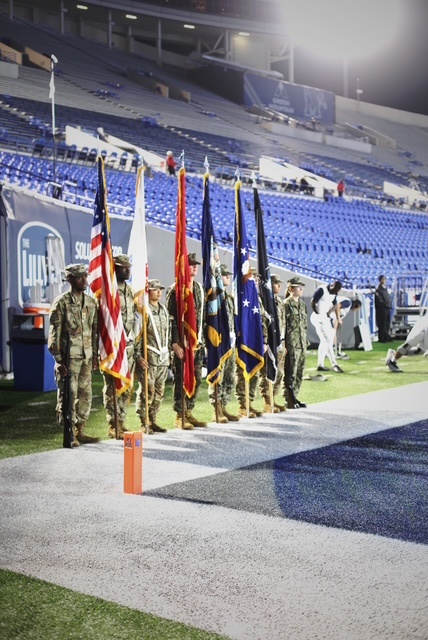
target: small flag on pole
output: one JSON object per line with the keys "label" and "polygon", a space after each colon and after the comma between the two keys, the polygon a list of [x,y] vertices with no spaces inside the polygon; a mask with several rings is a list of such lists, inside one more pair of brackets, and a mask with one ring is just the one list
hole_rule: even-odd
{"label": "small flag on pole", "polygon": [[54,74],[52,71],[49,86],[49,99],[53,100],[53,99],[55,95],[55,87]]}

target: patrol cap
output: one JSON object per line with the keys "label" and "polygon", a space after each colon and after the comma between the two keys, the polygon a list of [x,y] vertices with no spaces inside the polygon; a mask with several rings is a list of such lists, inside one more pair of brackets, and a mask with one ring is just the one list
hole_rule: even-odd
{"label": "patrol cap", "polygon": [[232,272],[226,264],[222,264],[220,265],[221,275],[223,276],[232,275]]}
{"label": "patrol cap", "polygon": [[191,265],[200,265],[201,263],[197,260],[196,255],[196,253],[188,253],[188,264]]}
{"label": "patrol cap", "polygon": [[130,259],[127,255],[123,254],[116,256],[113,257],[113,261],[115,265],[122,267],[131,267],[132,265]]}
{"label": "patrol cap", "polygon": [[278,274],[271,274],[271,283],[274,284],[279,284],[283,283],[283,279],[282,281]]}
{"label": "patrol cap", "polygon": [[148,282],[148,287],[149,291],[152,290],[165,289],[165,288],[160,282],[158,279],[149,279]]}
{"label": "patrol cap", "polygon": [[80,277],[86,275],[88,275],[88,270],[87,265],[83,264],[70,264],[65,267],[65,274],[67,278],[71,276],[72,277]]}
{"label": "patrol cap", "polygon": [[298,277],[291,277],[287,282],[288,286],[305,286],[305,283]]}

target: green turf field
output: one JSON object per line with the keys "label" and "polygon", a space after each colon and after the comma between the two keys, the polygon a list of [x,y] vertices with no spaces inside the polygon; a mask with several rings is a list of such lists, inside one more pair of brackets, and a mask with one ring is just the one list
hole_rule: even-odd
{"label": "green turf field", "polygon": [[[0,637],[10,640],[70,640],[78,638],[85,640],[207,640],[218,636],[84,595],[44,582],[6,571],[0,571],[0,594],[2,605],[0,612]],[[305,380],[299,399],[311,405],[324,401],[425,381],[428,376],[428,359],[421,356],[408,356],[399,361],[405,373],[393,375],[385,366],[386,345],[374,344],[372,352],[348,351],[349,361],[339,361],[345,374],[325,373],[326,382]],[[55,393],[14,392],[13,381],[0,380],[0,458],[4,458],[55,449],[62,447],[62,434],[55,422]],[[89,434],[107,438],[107,430],[102,402],[102,380],[100,374],[95,374],[93,408],[87,430]],[[195,410],[196,417],[211,421],[213,417],[207,394],[207,384],[203,381]],[[166,395],[158,423],[169,428],[173,428],[174,414],[172,407],[172,385],[168,382]],[[309,351],[307,359],[306,377],[316,375],[316,351]],[[130,430],[138,429],[139,423],[132,403],[128,411],[127,426]],[[261,408],[263,403],[259,397],[255,404]],[[235,400],[230,406],[236,410],[237,405]],[[397,348],[398,342],[390,345]]]}
{"label": "green turf field", "polygon": [[[0,380],[0,459],[2,458],[55,449],[62,446],[62,433],[55,421],[56,392],[47,393],[15,391],[11,380]],[[299,399],[310,405],[325,401],[423,381],[428,378],[428,359],[421,356],[403,357],[400,361],[400,366],[404,371],[403,375],[391,373],[385,366],[386,345],[374,343],[372,352],[348,351],[349,360],[339,362],[346,374],[325,373],[326,382],[304,381]],[[89,435],[107,438],[107,429],[102,401],[102,379],[100,373],[95,373],[93,384],[93,403],[91,416],[86,431]],[[208,401],[207,383],[203,381],[199,393],[194,413],[197,418],[213,421],[213,411]],[[159,414],[159,424],[168,428],[173,428],[174,414],[172,407],[172,384],[168,381],[164,401]],[[139,421],[132,401],[128,411],[126,425],[129,430],[139,430]],[[308,351],[306,366],[307,377],[316,375],[316,351]],[[254,405],[262,409],[263,401],[258,397]],[[238,408],[235,400],[229,406],[234,410]],[[396,347],[401,343],[397,342],[391,345]]]}

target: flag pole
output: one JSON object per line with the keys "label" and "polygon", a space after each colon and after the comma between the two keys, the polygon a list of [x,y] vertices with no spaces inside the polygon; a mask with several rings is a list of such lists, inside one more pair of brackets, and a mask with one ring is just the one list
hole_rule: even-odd
{"label": "flag pole", "polygon": [[[148,377],[149,373],[147,368],[145,371],[144,381],[145,383],[145,424],[146,434],[150,433],[149,432],[149,428],[150,424],[149,420],[148,399]],[[148,361],[147,336],[147,315],[146,304],[143,307],[143,348],[144,358],[147,363]]]}
{"label": "flag pole", "polygon": [[118,440],[119,438],[118,425],[117,404],[117,399],[116,388],[114,378],[113,381],[112,391],[113,407],[113,415],[115,434],[115,439]]}
{"label": "flag pole", "polygon": [[[181,410],[182,426],[184,429],[185,421],[186,410],[185,387],[184,372],[185,358],[183,353],[183,357],[181,361],[181,375],[182,383],[181,394],[182,398],[181,405]],[[184,351],[186,347],[185,345],[184,332],[184,300],[185,294],[183,286],[180,293],[181,295],[181,307],[182,311],[181,324],[181,330],[180,341],[183,347]],[[183,149],[179,157],[179,161],[181,161],[181,169],[185,170],[185,153]],[[186,260],[189,258],[185,255],[184,258]]]}
{"label": "flag pole", "polygon": [[55,134],[56,130],[55,117],[55,87],[54,72],[55,66],[58,62],[57,58],[53,53],[50,58],[50,68],[51,72],[50,87],[49,97],[51,98],[52,108],[52,132],[53,154],[53,181],[56,182],[56,141]]}

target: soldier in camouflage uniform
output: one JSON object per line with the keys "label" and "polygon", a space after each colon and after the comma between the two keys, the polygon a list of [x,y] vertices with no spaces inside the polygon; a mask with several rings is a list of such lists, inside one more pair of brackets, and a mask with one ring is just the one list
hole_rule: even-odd
{"label": "soldier in camouflage uniform", "polygon": [[[134,294],[132,288],[126,281],[130,278],[132,265],[128,256],[122,254],[118,256],[113,257],[121,307],[122,320],[126,338],[126,350],[129,370],[132,376],[135,367],[134,352],[134,327],[135,315],[137,310],[134,298]],[[108,374],[103,373],[104,384],[103,389],[103,399],[106,412],[107,421],[109,426],[108,435],[111,438],[116,438],[116,433],[114,419],[114,409],[113,390],[115,386],[115,377]],[[126,430],[124,423],[127,409],[132,393],[131,387],[125,392],[116,396],[117,415],[118,427],[118,438],[123,440],[123,435]]]}
{"label": "soldier in camouflage uniform", "polygon": [[[173,407],[176,414],[175,427],[190,430],[196,427],[206,427],[207,423],[196,419],[192,414],[198,389],[202,379],[202,369],[204,353],[203,330],[205,324],[204,317],[204,291],[202,285],[195,280],[200,263],[197,259],[195,253],[188,253],[188,260],[190,271],[191,285],[195,302],[196,328],[198,339],[198,347],[194,353],[194,370],[196,382],[195,391],[190,398],[185,395],[183,390],[182,367],[182,359],[184,355],[184,349],[178,332],[176,294],[175,285],[170,286],[167,292],[167,307],[170,315],[171,325],[171,339],[173,354],[172,370],[174,377],[174,403]],[[183,396],[186,404],[184,425],[182,419],[182,406]]]}
{"label": "soldier in camouflage uniform", "polygon": [[142,430],[146,430],[146,402],[145,398],[146,380],[146,374],[148,378],[147,385],[148,394],[147,401],[149,421],[148,433],[163,433],[168,430],[158,425],[156,421],[156,417],[163,399],[170,358],[170,323],[168,309],[159,302],[165,287],[156,279],[148,280],[149,302],[146,313],[147,361],[144,357],[143,333],[137,338],[135,346],[136,376],[138,383],[138,388],[136,396],[136,412],[141,419]]}
{"label": "soldier in camouflage uniform", "polygon": [[[233,296],[226,291],[226,287],[230,285],[230,278],[232,273],[225,263],[220,266],[224,289],[225,299],[228,317],[231,340],[232,353],[226,361],[223,367],[221,375],[221,380],[217,385],[217,392],[218,404],[217,408],[218,420],[220,424],[224,424],[230,421],[240,421],[240,416],[229,412],[226,407],[229,402],[236,383],[236,365],[235,342],[234,315],[234,303]],[[215,385],[209,385],[208,392],[210,403],[215,407]],[[215,410],[213,420],[216,420]]]}
{"label": "soldier in camouflage uniform", "polygon": [[293,277],[288,282],[288,296],[284,302],[286,322],[285,341],[286,349],[285,370],[284,391],[287,396],[287,404],[290,409],[307,407],[304,403],[299,401],[297,397],[301,387],[306,359],[307,335],[308,319],[306,306],[302,298],[305,283],[303,283],[299,277]]}
{"label": "soldier in camouflage uniform", "polygon": [[[277,274],[272,274],[271,277],[272,290],[277,311],[279,330],[279,344],[277,348],[277,371],[275,383],[273,385],[273,398],[282,388],[282,383],[284,374],[285,360],[285,315],[284,300],[280,295],[281,285],[283,282]],[[264,399],[264,411],[268,413],[272,413],[269,382],[263,374],[265,373],[265,366],[261,371],[261,378],[260,387],[261,393]],[[286,409],[285,399],[280,403],[274,403],[274,413],[284,412]]]}
{"label": "soldier in camouflage uniform", "polygon": [[66,375],[69,374],[71,417],[74,435],[72,446],[87,443],[98,442],[100,438],[93,438],[84,434],[84,429],[90,414],[92,399],[92,373],[98,366],[98,310],[96,300],[85,293],[88,274],[86,266],[82,264],[72,264],[65,268],[66,277],[71,286],[71,290],[57,297],[53,303],[50,312],[50,323],[48,347],[56,362],[55,373],[58,386],[57,403],[57,415],[59,423],[62,424],[62,403],[63,381]]}

